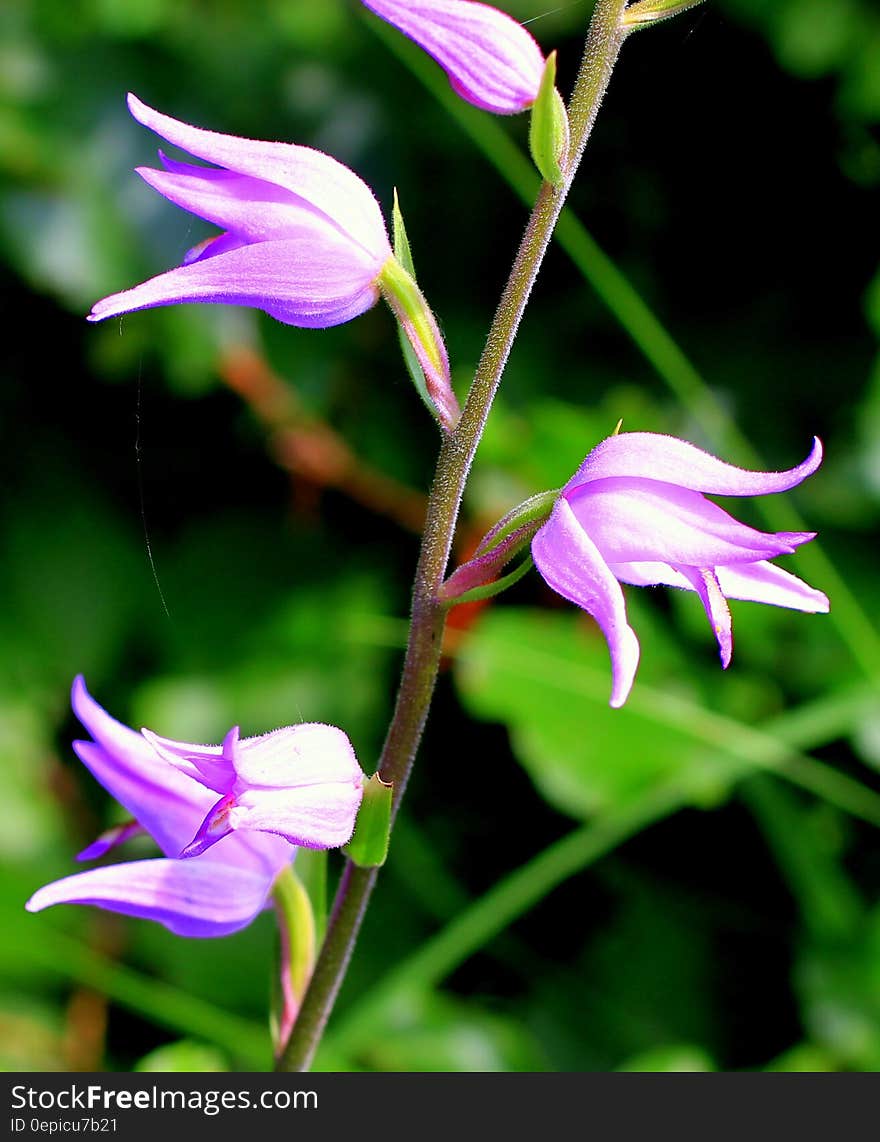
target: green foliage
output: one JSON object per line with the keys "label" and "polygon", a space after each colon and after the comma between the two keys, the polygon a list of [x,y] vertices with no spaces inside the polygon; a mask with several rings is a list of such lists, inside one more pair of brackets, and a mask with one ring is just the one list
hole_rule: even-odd
{"label": "green foliage", "polygon": [[[608,706],[609,687],[607,646],[596,628],[575,615],[511,609],[497,610],[485,619],[459,658],[457,677],[466,705],[475,715],[504,723],[509,727],[513,749],[542,796],[557,809],[577,819],[627,801],[686,772],[692,765],[693,740],[687,730],[650,723],[649,733],[638,713],[622,718]],[[641,670],[640,681],[646,683],[651,671]]]}
{"label": "green foliage", "polygon": [[[877,680],[880,666],[876,553],[880,490],[880,291],[874,234],[880,166],[880,16],[872,0],[717,0],[630,40],[518,340],[468,488],[463,534],[472,539],[527,497],[565,482],[587,451],[615,427],[677,433],[736,462],[778,468],[800,460],[814,431],[827,445],[824,469],[792,497],[741,507],[757,526],[793,530],[792,509],[822,536],[786,564],[832,596],[827,619],[734,603],[735,660],[724,674],[698,601],[684,592],[627,590],[627,606],[644,654],[628,706],[610,712],[608,652],[594,625],[528,578],[488,608],[452,611],[449,669],[342,1000],[319,1061],[323,1069],[526,1070],[876,1070],[880,1065]],[[9,1069],[219,1069],[268,1067],[272,916],[225,940],[182,941],[158,926],[75,907],[29,916],[22,904],[38,885],[76,870],[73,855],[120,813],[72,756],[68,688],[77,670],[115,717],[170,736],[217,742],[234,722],[251,734],[303,719],[342,724],[370,773],[383,740],[405,634],[418,514],[437,448],[436,430],[409,394],[390,317],[378,309],[335,331],[292,330],[252,311],[190,306],[155,310],[91,328],[82,319],[95,299],[170,267],[210,231],[142,186],[130,168],[155,162],[155,140],[125,115],[128,88],[182,119],[255,137],[297,140],[333,152],[374,185],[387,217],[399,186],[423,290],[441,323],[461,392],[473,371],[537,178],[528,160],[525,116],[500,122],[460,103],[433,62],[341,1],[274,0],[260,8],[151,0],[71,6],[63,0],[22,0],[0,7],[0,277],[4,324],[0,378],[3,496],[0,512],[0,753],[6,814],[0,841],[0,1065]],[[559,89],[569,90],[585,21],[583,5],[564,5],[529,25],[546,49],[559,48]],[[522,21],[542,13],[531,0],[502,5]]]}
{"label": "green foliage", "polygon": [[223,1072],[229,1069],[221,1053],[209,1046],[188,1040],[181,1040],[154,1049],[138,1061],[133,1070],[141,1072]]}

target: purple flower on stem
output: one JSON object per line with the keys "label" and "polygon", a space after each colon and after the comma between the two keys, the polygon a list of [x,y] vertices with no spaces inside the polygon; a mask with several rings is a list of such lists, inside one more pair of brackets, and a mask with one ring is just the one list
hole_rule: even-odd
{"label": "purple flower on stem", "polygon": [[[32,912],[60,903],[90,904],[112,911],[158,921],[177,934],[192,937],[222,936],[247,926],[266,905],[275,879],[294,859],[297,844],[318,848],[336,847],[350,837],[361,798],[363,777],[345,734],[331,726],[297,726],[240,742],[234,730],[221,747],[196,747],[155,738],[156,744],[113,719],[90,697],[80,676],[71,691],[74,711],[94,740],[74,742],[74,750],[96,779],[131,813],[140,828],[152,836],[166,856],[103,866],[70,876],[38,889],[25,906]],[[92,860],[135,832],[134,824],[112,830],[78,857]],[[221,788],[223,809],[216,800]]]}
{"label": "purple flower on stem", "polygon": [[224,232],[189,251],[180,267],[96,303],[88,317],[92,322],[136,310],[184,302],[236,303],[261,309],[285,323],[303,327],[327,327],[347,321],[372,307],[380,298],[376,279],[392,253],[381,211],[370,189],[357,175],[327,154],[303,146],[245,139],[196,128],[155,111],[130,94],[127,102],[134,119],[191,155],[217,165],[214,169],[176,161],[159,152],[164,170],[139,167],[136,173],[173,203],[223,228]]}
{"label": "purple flower on stem", "polygon": [[87,319],[94,322],[125,313],[164,305],[193,302],[237,304],[258,308],[287,324],[308,328],[325,328],[345,322],[370,309],[384,293],[411,343],[425,375],[426,388],[443,428],[451,431],[460,413],[451,385],[449,363],[440,329],[417,285],[395,260],[379,206],[369,187],[348,168],[323,152],[293,144],[250,140],[193,127],[153,110],[129,93],[128,107],[136,120],[176,146],[216,166],[210,168],[173,160],[158,152],[164,169],[136,168],[146,182],[174,204],[224,229],[188,252],[181,266],[95,303]]}
{"label": "purple flower on stem", "polygon": [[829,611],[828,597],[768,561],[814,538],[815,533],[762,533],[736,521],[701,493],[734,496],[771,494],[795,487],[819,468],[823,452],[818,438],[805,462],[787,471],[766,473],[738,469],[681,440],[653,433],[627,433],[606,438],[592,451],[562,491],[552,513],[532,541],[532,557],[542,576],[556,592],[585,609],[598,623],[610,648],[613,677],[611,706],[621,707],[630,692],[639,660],[639,643],[628,623],[621,583],[643,586],[663,584],[697,592],[702,602],[719,645],[722,667],[728,667],[732,652],[731,618],[726,598],[743,599],[815,613]]}
{"label": "purple flower on stem", "polygon": [[541,49],[526,29],[506,14],[488,5],[467,0],[363,0],[365,6],[407,35],[435,59],[446,72],[453,88],[462,98],[480,108],[500,114],[514,114],[529,108],[537,98],[545,65]]}

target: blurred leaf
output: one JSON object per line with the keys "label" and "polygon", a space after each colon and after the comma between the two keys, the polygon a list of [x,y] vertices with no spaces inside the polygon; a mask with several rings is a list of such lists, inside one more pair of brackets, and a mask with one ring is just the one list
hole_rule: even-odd
{"label": "blurred leaf", "polygon": [[4,1071],[60,1071],[65,1069],[62,1028],[58,1016],[51,1008],[39,1001],[30,1001],[22,996],[0,995],[0,1068]]}
{"label": "blurred leaf", "polygon": [[694,759],[693,739],[686,733],[608,707],[610,676],[607,647],[599,630],[575,614],[550,614],[529,610],[496,609],[483,619],[461,650],[455,676],[466,706],[477,716],[508,724],[515,754],[527,770],[539,791],[554,807],[578,819],[604,808],[637,797],[641,792],[688,770]]}
{"label": "blurred leaf", "polygon": [[[103,673],[114,659],[131,617],[136,596],[132,585],[139,582],[139,568],[127,534],[102,500],[73,472],[58,468],[48,480],[48,464],[38,487],[30,489],[28,498],[8,504],[4,512],[3,533],[7,555],[0,566],[0,585],[6,604],[0,617],[0,649],[8,662],[11,677],[67,688],[77,672]],[[69,495],[61,510],[52,495],[62,484]]]}
{"label": "blurred leaf", "polygon": [[154,1049],[138,1061],[133,1070],[137,1072],[227,1072],[230,1068],[222,1053],[214,1048],[204,1044],[189,1040],[180,1040]]}
{"label": "blurred leaf", "polygon": [[51,781],[51,725],[46,713],[0,690],[0,766],[3,774],[5,821],[0,837],[0,855],[7,861],[35,858],[45,859],[62,830],[60,806],[45,795]]}
{"label": "blurred leaf", "polygon": [[828,1052],[812,1043],[806,1042],[797,1045],[788,1050],[770,1062],[764,1069],[768,1071],[781,1072],[826,1072],[839,1070],[834,1059]]}
{"label": "blurred leaf", "polygon": [[617,1068],[618,1071],[631,1072],[708,1072],[718,1070],[708,1054],[698,1046],[682,1044],[654,1048],[634,1056]]}
{"label": "blurred leaf", "polygon": [[824,942],[809,944],[803,951],[796,969],[795,982],[802,1001],[803,1018],[813,1040],[845,1069],[880,1071],[880,908],[875,908],[866,918],[859,931],[844,943]]}
{"label": "blurred leaf", "polygon": [[473,1005],[438,995],[411,995],[399,997],[384,1026],[377,1027],[365,1057],[371,1068],[382,1071],[483,1072],[543,1070],[541,1055],[531,1035],[516,1018],[488,1012]]}

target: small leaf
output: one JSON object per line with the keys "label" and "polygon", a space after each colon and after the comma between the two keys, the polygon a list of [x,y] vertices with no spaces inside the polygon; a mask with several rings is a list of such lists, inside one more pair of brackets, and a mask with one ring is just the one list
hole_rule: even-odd
{"label": "small leaf", "polygon": [[363,800],[358,815],[353,836],[344,850],[355,864],[363,868],[380,867],[386,860],[389,844],[393,785],[384,782],[376,772],[365,784]]}
{"label": "small leaf", "polygon": [[556,53],[552,52],[547,59],[538,95],[532,109],[529,136],[529,145],[533,160],[543,178],[554,186],[559,186],[564,179],[563,169],[568,157],[570,138],[568,115],[563,101],[555,86],[556,68]]}
{"label": "small leaf", "polygon": [[225,1072],[229,1070],[229,1066],[221,1053],[214,1048],[204,1044],[188,1040],[181,1040],[158,1047],[140,1059],[134,1069],[138,1072],[174,1072],[178,1073],[217,1072]]}
{"label": "small leaf", "polygon": [[415,271],[409,242],[399,202],[399,198],[395,187],[393,194],[393,246],[395,256],[410,276],[415,277]]}
{"label": "small leaf", "polygon": [[[400,206],[397,191],[395,187],[393,199],[392,221],[393,227],[393,247],[395,256],[402,267],[414,280],[416,276],[410,246]],[[427,390],[424,373],[414,350],[401,324],[398,322],[398,337],[407,370],[420,397],[433,416],[437,415]]]}
{"label": "small leaf", "polygon": [[673,17],[698,4],[704,0],[640,0],[624,11],[622,21],[623,27],[628,31],[636,30],[658,21]]}

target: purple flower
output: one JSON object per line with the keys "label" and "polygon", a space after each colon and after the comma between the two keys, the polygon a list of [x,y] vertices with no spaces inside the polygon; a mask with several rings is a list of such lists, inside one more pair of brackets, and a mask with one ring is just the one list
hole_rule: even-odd
{"label": "purple flower", "polygon": [[639,660],[639,642],[628,624],[621,582],[640,586],[662,584],[695,591],[701,599],[718,642],[722,664],[726,669],[732,654],[731,618],[726,598],[750,600],[810,612],[828,612],[828,597],[767,560],[792,552],[816,533],[762,533],[740,523],[700,493],[733,496],[769,494],[789,490],[817,470],[822,458],[821,442],[815,438],[811,453],[802,464],[785,472],[763,473],[738,469],[677,438],[649,433],[626,433],[603,440],[588,456],[561,493],[551,515],[532,540],[532,555],[540,573],[553,589],[594,616],[610,647],[613,677],[611,706],[621,707],[630,692]]}
{"label": "purple flower", "polygon": [[467,0],[363,0],[365,6],[396,27],[422,47],[446,71],[453,89],[464,99],[480,108],[500,114],[515,114],[528,108],[537,98],[545,64],[540,48],[527,30],[506,14],[488,5]]}
{"label": "purple flower", "polygon": [[88,319],[94,321],[145,308],[184,302],[228,303],[257,307],[288,324],[304,327],[327,327],[347,321],[372,307],[380,297],[376,279],[392,253],[380,208],[368,186],[344,165],[320,151],[286,143],[249,140],[195,128],[153,110],[130,94],[127,103],[134,118],[169,142],[217,167],[209,168],[171,160],[159,151],[164,170],[137,168],[143,180],[172,202],[223,228],[224,232],[190,250],[181,266],[95,304]]}
{"label": "purple flower", "polygon": [[[222,747],[200,747],[143,736],[115,721],[90,696],[81,677],[75,679],[72,694],[73,710],[94,740],[74,742],[76,754],[96,778],[155,840],[166,857],[107,865],[61,879],[38,890],[25,905],[30,912],[60,903],[80,903],[160,922],[176,934],[193,937],[221,936],[247,926],[267,904],[275,877],[295,858],[295,844],[324,848],[344,843],[352,832],[361,797],[362,775],[347,737],[334,727],[305,725],[283,729],[263,737],[238,741],[237,731],[231,731]],[[80,854],[80,860],[100,856],[135,831],[133,824],[113,830]]]}
{"label": "purple flower", "polygon": [[129,94],[128,106],[135,119],[190,154],[218,165],[209,168],[176,161],[158,152],[164,169],[136,168],[143,179],[167,199],[225,230],[188,251],[182,266],[96,303],[87,319],[91,321],[163,305],[192,302],[238,304],[259,308],[281,321],[298,327],[323,328],[346,322],[372,307],[383,293],[414,350],[425,377],[426,388],[443,428],[451,431],[459,417],[459,406],[451,385],[448,356],[439,327],[417,285],[394,258],[379,205],[367,185],[349,169],[323,152],[297,145],[244,139],[196,128],[159,113]]}
{"label": "purple flower", "polygon": [[283,728],[261,736],[240,740],[238,727],[233,727],[220,746],[202,746],[162,738],[145,729],[141,733],[165,761],[220,797],[210,808],[192,842],[179,853],[181,857],[197,856],[235,830],[275,833],[298,846],[321,849],[340,847],[350,839],[362,795],[363,775],[348,738],[340,729],[326,724],[312,723]]}

